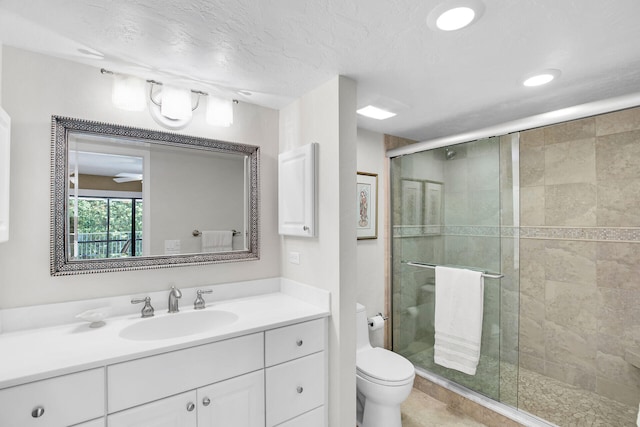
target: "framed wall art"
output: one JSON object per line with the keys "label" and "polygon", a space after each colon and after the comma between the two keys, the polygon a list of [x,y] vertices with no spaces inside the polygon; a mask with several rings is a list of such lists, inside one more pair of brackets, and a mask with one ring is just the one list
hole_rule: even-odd
{"label": "framed wall art", "polygon": [[357,233],[357,239],[377,239],[378,217],[378,175],[373,173],[357,172],[357,202],[358,210]]}

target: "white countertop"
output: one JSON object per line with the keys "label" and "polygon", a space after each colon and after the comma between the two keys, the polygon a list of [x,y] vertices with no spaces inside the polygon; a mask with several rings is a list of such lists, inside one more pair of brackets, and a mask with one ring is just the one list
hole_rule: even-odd
{"label": "white countertop", "polygon": [[[239,318],[234,323],[205,332],[177,338],[149,341],[135,341],[119,337],[120,330],[135,322],[149,320],[140,318],[140,313],[105,319],[105,326],[91,329],[86,322],[12,332],[0,334],[0,389],[20,384],[142,357],[222,340],[301,322],[330,316],[329,309],[309,303],[283,292],[274,292],[261,295],[209,303],[205,310],[223,310],[235,313]],[[156,311],[156,317],[181,315],[161,312]],[[181,313],[194,310],[181,308]]]}

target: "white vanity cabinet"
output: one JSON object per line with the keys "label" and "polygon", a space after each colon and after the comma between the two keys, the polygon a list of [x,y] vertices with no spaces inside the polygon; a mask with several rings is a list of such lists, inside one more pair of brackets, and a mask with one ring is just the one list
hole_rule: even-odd
{"label": "white vanity cabinet", "polygon": [[[324,313],[314,313],[321,318],[302,321],[295,308],[289,317],[276,323],[260,324],[246,314],[247,326],[225,337],[221,335],[196,341],[158,342],[149,350],[140,350],[141,343],[131,345],[119,338],[108,343],[113,346],[122,346],[133,350],[111,359],[99,359],[65,367],[54,377],[31,377],[39,380],[25,383],[18,378],[0,390],[0,427],[273,427],[326,427],[327,373],[327,320]],[[247,303],[254,309],[256,299],[248,299]],[[105,335],[110,332],[107,328],[97,331]],[[5,338],[22,339],[21,335]],[[74,351],[81,351],[81,344]]]}
{"label": "white vanity cabinet", "polygon": [[66,427],[104,416],[104,368],[99,368],[21,385],[0,390],[0,426],[5,427]]}
{"label": "white vanity cabinet", "polygon": [[326,381],[327,362],[325,353],[326,341],[326,333],[325,318],[267,331],[265,335],[265,355],[266,367],[265,371],[266,391],[266,419],[267,427],[278,426],[326,426],[326,412],[324,408],[327,396]]}
{"label": "white vanity cabinet", "polygon": [[326,426],[325,404],[326,400],[326,319],[322,318],[221,341],[107,366],[108,412],[108,427],[131,427],[143,425],[147,427],[259,427],[270,426]]}

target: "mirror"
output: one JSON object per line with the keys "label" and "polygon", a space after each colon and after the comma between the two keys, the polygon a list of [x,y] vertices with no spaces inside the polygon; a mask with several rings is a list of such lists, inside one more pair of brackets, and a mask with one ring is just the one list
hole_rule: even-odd
{"label": "mirror", "polygon": [[153,268],[204,263],[213,263],[259,259],[258,232],[258,185],[259,147],[131,127],[53,116],[52,125],[51,275],[60,275]]}

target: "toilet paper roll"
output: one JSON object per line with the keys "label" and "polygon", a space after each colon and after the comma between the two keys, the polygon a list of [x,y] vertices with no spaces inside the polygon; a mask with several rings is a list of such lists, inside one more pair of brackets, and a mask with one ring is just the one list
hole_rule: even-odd
{"label": "toilet paper roll", "polygon": [[372,317],[368,318],[368,321],[369,329],[373,331],[381,329],[384,327],[384,319],[381,315],[377,315]]}

